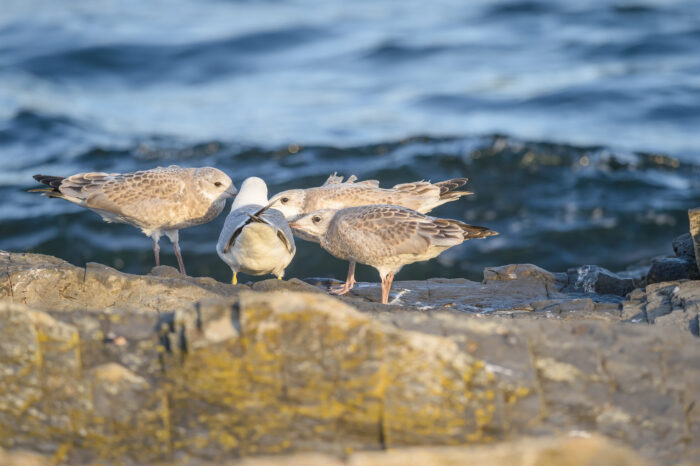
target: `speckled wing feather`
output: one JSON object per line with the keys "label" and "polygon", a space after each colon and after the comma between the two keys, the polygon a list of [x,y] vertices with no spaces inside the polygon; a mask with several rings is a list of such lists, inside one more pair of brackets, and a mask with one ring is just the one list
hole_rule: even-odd
{"label": "speckled wing feather", "polygon": [[[379,188],[379,181],[377,180],[364,180],[362,181],[356,182],[353,184],[358,185],[365,186],[375,188]],[[350,181],[350,180],[351,179],[347,180]]]}
{"label": "speckled wing feather", "polygon": [[361,183],[346,183],[331,185],[325,187],[309,189],[305,198],[304,213],[326,208],[339,209],[355,206],[374,204],[390,204],[394,203],[390,191],[380,189],[369,182],[363,182]]}
{"label": "speckled wing feather", "polygon": [[434,183],[423,181],[395,185],[393,189],[404,193],[425,198],[429,198],[451,200],[455,200],[464,195],[474,194],[468,191],[457,191],[455,190],[463,186],[468,182],[468,178],[456,178],[440,182]]}
{"label": "speckled wing feather", "polygon": [[176,165],[167,168],[163,168],[126,174],[112,174],[97,172],[77,174],[50,184],[63,196],[78,202],[89,208],[108,212],[126,218],[144,218],[163,215],[165,207],[175,207],[181,202],[185,188],[185,181],[179,176],[187,170],[181,170]]}
{"label": "speckled wing feather", "polygon": [[378,188],[379,186],[379,180],[371,180],[357,181],[357,176],[353,175],[349,176],[345,182],[343,182],[344,177],[336,174],[338,173],[335,172],[329,176],[329,177],[320,188],[336,185],[340,185],[345,184],[345,185],[352,184],[368,186]]}
{"label": "speckled wing feather", "polygon": [[439,197],[440,193],[440,187],[434,185],[429,182],[419,181],[420,182],[415,182],[399,184],[394,186],[393,189],[400,192],[407,193],[417,196],[434,196]]}
{"label": "speckled wing feather", "polygon": [[342,176],[337,175],[337,172],[333,172],[323,184],[322,187],[332,185],[341,184],[343,181],[344,177]]}
{"label": "speckled wing feather", "polygon": [[101,180],[92,184],[99,185],[100,189],[96,189],[86,198],[86,207],[111,211],[127,217],[138,218],[146,216],[155,220],[161,217],[167,216],[167,211],[173,208],[187,208],[182,204],[186,186],[185,180],[173,170],[166,169],[136,172],[126,175],[119,175],[107,180]]}
{"label": "speckled wing feather", "polygon": [[[337,175],[337,172],[333,172],[335,173],[331,174],[321,187],[326,187],[324,186],[343,184],[344,177],[340,175]],[[350,184],[354,183],[357,179],[357,175],[350,175],[344,184]]]}
{"label": "speckled wing feather", "polygon": [[[463,186],[468,182],[468,178],[457,178],[435,183],[435,186],[439,186],[441,197],[448,193],[455,193],[455,190]],[[472,193],[466,192],[462,193],[467,193],[471,194]]]}
{"label": "speckled wing feather", "polygon": [[354,177],[343,183],[339,181],[343,177],[338,177],[334,174],[322,187],[307,189],[304,204],[304,213],[326,208],[338,209],[355,206],[379,204],[397,205],[407,207],[425,213],[440,205],[457,199],[471,193],[467,191],[454,191],[468,182],[466,178],[457,178],[433,184],[425,181],[399,184],[387,189],[380,188],[377,180],[368,180],[360,182],[350,182]]}
{"label": "speckled wing feather", "polygon": [[[447,248],[457,245],[468,239],[480,238],[497,234],[488,228],[468,225],[455,220],[433,218],[407,208],[390,205],[374,205],[351,208],[339,211],[330,223],[329,234],[336,236],[333,247],[340,248],[353,249],[352,253],[362,255],[367,263],[380,262],[381,258],[405,255],[421,256],[427,254],[432,247]],[[365,257],[371,253],[373,258]]]}
{"label": "speckled wing feather", "polygon": [[377,256],[394,256],[404,254],[421,254],[429,248],[431,243],[428,231],[423,228],[422,223],[429,221],[428,217],[412,210],[396,206],[384,205],[375,205],[353,208],[341,212],[332,220],[334,231],[341,236],[341,241],[358,248],[370,250]]}

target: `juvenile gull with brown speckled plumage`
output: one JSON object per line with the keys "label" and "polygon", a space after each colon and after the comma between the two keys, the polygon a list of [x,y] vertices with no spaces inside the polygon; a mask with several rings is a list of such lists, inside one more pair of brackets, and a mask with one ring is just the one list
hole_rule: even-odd
{"label": "juvenile gull with brown speckled plumage", "polygon": [[[288,190],[273,196],[270,201],[274,208],[282,212],[288,220],[294,220],[309,213],[322,209],[340,209],[365,205],[382,204],[403,206],[421,213],[426,213],[441,205],[458,199],[462,196],[472,194],[470,191],[456,191],[467,183],[467,178],[457,178],[435,183],[423,181],[399,184],[387,189],[379,187],[379,182],[375,180],[357,181],[357,177],[352,175],[343,183],[343,177],[332,174],[322,186],[313,188]],[[343,285],[332,289],[335,294],[346,294],[355,284],[354,273],[355,263],[350,261],[347,279]],[[296,234],[303,239],[311,241],[316,240],[297,229]]]}
{"label": "juvenile gull with brown speckled plumage", "polygon": [[143,233],[153,239],[156,266],[160,264],[158,239],[164,234],[172,241],[181,273],[186,274],[178,242],[178,230],[211,221],[223,211],[226,199],[234,197],[237,191],[230,178],[220,170],[211,167],[193,168],[183,168],[173,165],[166,168],[160,167],[154,169],[129,173],[82,173],[66,177],[34,175],[36,180],[51,187],[35,190],[49,197],[61,198],[96,212],[107,222],[126,223],[141,229]]}
{"label": "juvenile gull with brown speckled plumage", "polygon": [[324,209],[306,215],[289,224],[296,231],[301,231],[317,239],[322,247],[335,257],[372,266],[378,270],[382,281],[382,303],[387,304],[392,281],[395,274],[405,265],[434,258],[446,250],[467,240],[499,234],[485,227],[468,225],[456,220],[434,218],[404,207],[389,205],[369,205],[338,210]]}
{"label": "juvenile gull with brown speckled plumage", "polygon": [[473,193],[466,191],[455,191],[467,183],[468,179],[464,178],[457,178],[436,183],[421,181],[396,185],[391,188],[380,188],[377,180],[369,180],[358,182],[354,175],[343,182],[343,177],[332,174],[322,186],[313,188],[288,190],[277,194],[270,199],[276,209],[281,211],[287,219],[293,220],[301,216],[320,209],[339,209],[363,205],[382,204],[403,206],[422,213],[426,213],[438,206]]}

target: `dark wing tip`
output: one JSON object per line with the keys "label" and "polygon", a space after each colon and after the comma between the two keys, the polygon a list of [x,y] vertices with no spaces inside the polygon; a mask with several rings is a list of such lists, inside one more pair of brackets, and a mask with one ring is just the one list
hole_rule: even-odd
{"label": "dark wing tip", "polygon": [[440,194],[443,195],[463,186],[468,182],[468,178],[455,178],[453,179],[447,180],[440,182],[434,184],[440,188]]}
{"label": "dark wing tip", "polygon": [[66,178],[64,177],[53,176],[37,174],[32,176],[36,181],[49,186],[53,188],[58,188],[61,184],[61,182]]}
{"label": "dark wing tip", "polygon": [[284,232],[280,229],[277,230],[277,235],[278,237],[282,242],[285,246],[286,249],[291,253],[293,253],[293,249],[294,249],[292,245],[289,241]]}
{"label": "dark wing tip", "polygon": [[474,239],[485,238],[485,237],[498,235],[499,233],[486,227],[464,224],[460,222],[460,226],[463,230],[465,239]]}

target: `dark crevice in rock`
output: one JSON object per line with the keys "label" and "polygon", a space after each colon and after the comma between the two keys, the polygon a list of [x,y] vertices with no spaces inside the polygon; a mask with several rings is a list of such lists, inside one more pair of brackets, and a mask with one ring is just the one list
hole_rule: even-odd
{"label": "dark crevice in rock", "polygon": [[9,290],[11,301],[14,302],[14,288],[12,280],[12,275],[10,269],[12,265],[12,255],[8,253],[7,257],[8,259],[7,274],[9,286]]}
{"label": "dark crevice in rock", "polygon": [[12,276],[9,270],[9,266],[8,268],[8,272],[7,272],[11,301],[14,302],[14,288],[12,280]]}
{"label": "dark crevice in rock", "polygon": [[201,302],[198,301],[195,305],[196,319],[195,323],[197,331],[202,331],[202,325],[201,306]]}
{"label": "dark crevice in rock", "polygon": [[648,324],[653,324],[653,322],[650,322],[647,312],[646,307],[646,305],[643,305],[641,309],[641,313],[643,321]]}
{"label": "dark crevice in rock", "polygon": [[385,428],[384,409],[384,402],[383,399],[380,406],[378,422],[378,442],[379,448],[383,451],[387,451],[386,438]]}
{"label": "dark crevice in rock", "polygon": [[184,326],[180,326],[178,333],[178,347],[180,351],[181,359],[181,363],[183,363],[186,356],[188,352],[188,345]]}
{"label": "dark crevice in rock", "polygon": [[[231,304],[231,322],[236,331],[242,336],[241,316],[240,309],[240,303],[238,300]],[[201,331],[201,326],[200,329]]]}
{"label": "dark crevice in rock", "polygon": [[698,315],[697,315],[689,321],[689,329],[691,333],[692,334],[696,337],[700,337],[700,316]]}
{"label": "dark crevice in rock", "polygon": [[160,346],[165,353],[172,354],[172,348],[170,338],[170,334],[175,333],[175,312],[159,312],[156,324],[155,325],[155,330]]}

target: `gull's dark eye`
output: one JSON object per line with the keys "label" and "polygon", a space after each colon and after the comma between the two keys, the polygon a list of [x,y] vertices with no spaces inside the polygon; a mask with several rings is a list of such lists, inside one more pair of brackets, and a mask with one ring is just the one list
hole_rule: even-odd
{"label": "gull's dark eye", "polygon": [[314,216],[312,219],[313,222],[316,223],[320,222],[321,221],[321,217],[317,216]]}
{"label": "gull's dark eye", "polygon": [[220,187],[224,184],[218,181],[213,184],[217,187]]}
{"label": "gull's dark eye", "polygon": [[284,205],[285,204],[289,201],[289,198],[287,197],[283,197],[282,199],[281,197],[281,201]]}

